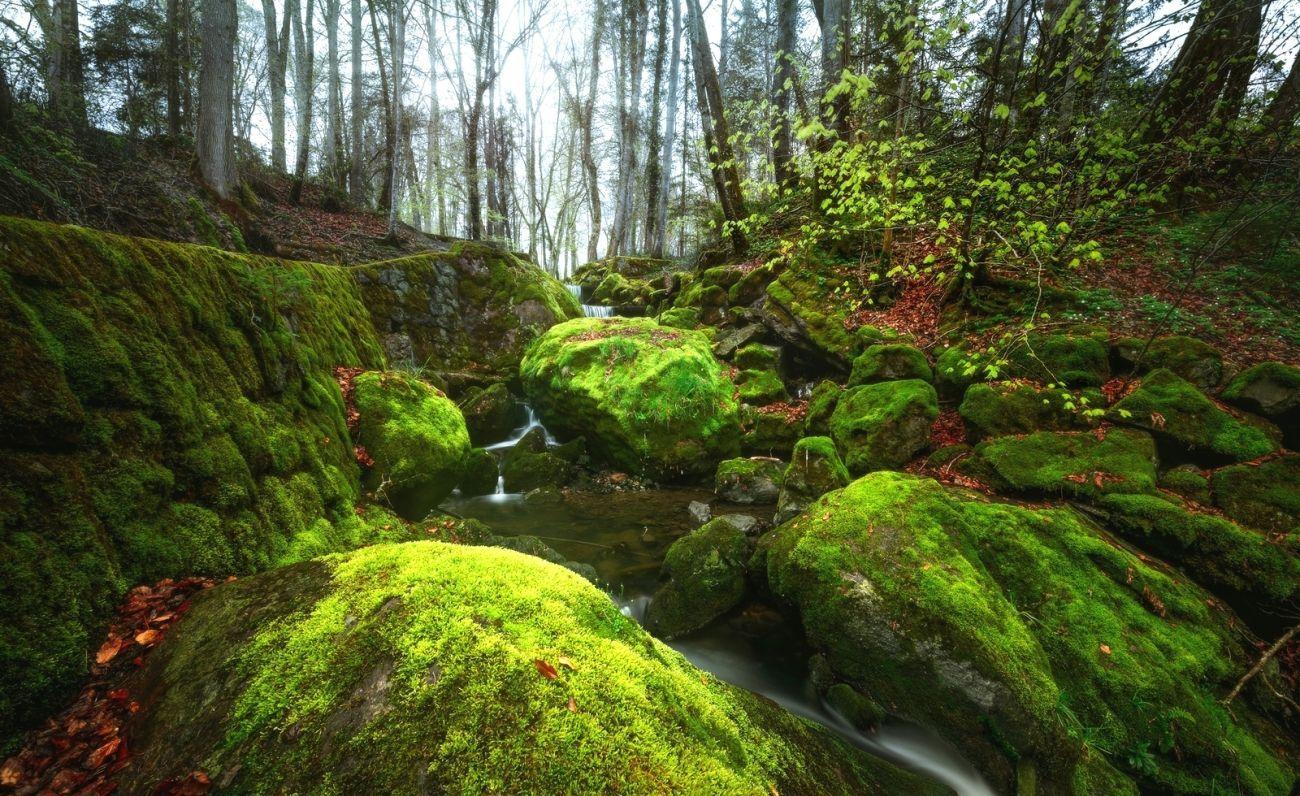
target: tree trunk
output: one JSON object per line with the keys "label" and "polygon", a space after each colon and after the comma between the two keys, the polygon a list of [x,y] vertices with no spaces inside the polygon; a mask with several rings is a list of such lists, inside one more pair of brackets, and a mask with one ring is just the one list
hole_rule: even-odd
{"label": "tree trunk", "polygon": [[773,153],[773,162],[776,181],[781,188],[789,189],[794,185],[794,175],[790,165],[793,154],[793,140],[791,124],[791,103],[796,73],[793,59],[796,40],[798,9],[796,0],[777,0],[776,66],[772,89],[772,99],[777,119],[777,128]]}
{"label": "tree trunk", "polygon": [[1211,118],[1229,73],[1229,57],[1239,30],[1239,16],[1248,12],[1244,8],[1257,0],[1203,0],[1165,82],[1160,91],[1154,119],[1148,127],[1146,137],[1152,143],[1168,137],[1186,137],[1203,128],[1207,120]]}
{"label": "tree trunk", "polygon": [[380,79],[380,93],[384,124],[384,132],[385,138],[383,179],[378,206],[386,211],[390,208],[393,196],[392,189],[392,160],[394,156],[395,141],[391,107],[392,103],[390,96],[382,46],[382,40],[378,25],[378,16],[375,10],[373,0],[366,0],[370,18],[378,72]]}
{"label": "tree trunk", "polygon": [[388,222],[388,237],[390,241],[396,241],[399,221],[399,211],[401,191],[401,148],[395,144],[402,140],[402,123],[403,109],[402,95],[405,37],[405,0],[390,0],[390,26],[392,38],[390,46],[392,63],[391,68],[393,92],[390,107],[393,115],[391,122],[394,143],[391,164],[391,183]]}
{"label": "tree trunk", "polygon": [[646,188],[646,209],[643,239],[647,248],[653,246],[656,219],[663,167],[661,158],[662,136],[661,132],[662,80],[667,54],[667,0],[657,0],[656,9],[655,61],[653,70],[648,142],[645,174]]}
{"label": "tree trunk", "polygon": [[1216,110],[1216,122],[1225,126],[1235,122],[1240,114],[1257,61],[1263,22],[1263,2],[1246,2],[1235,19],[1235,32],[1232,50],[1228,55],[1227,75],[1224,81],[1223,93]]}
{"label": "tree trunk", "polygon": [[340,194],[346,187],[345,155],[343,141],[343,131],[341,81],[339,65],[338,28],[341,11],[341,0],[326,0],[325,11],[325,20],[327,36],[328,67],[327,72],[327,133],[326,140],[329,178]]}
{"label": "tree trunk", "polygon": [[361,0],[351,0],[350,6],[351,26],[350,34],[351,54],[351,83],[350,94],[351,106],[349,187],[352,204],[363,207],[369,205],[369,193],[364,170],[363,133],[363,104],[362,23]]}
{"label": "tree trunk", "polygon": [[[425,7],[426,38],[430,72],[429,112],[426,136],[426,195],[429,203],[428,214],[428,227],[441,235],[447,235],[445,194],[439,182],[441,175],[441,112],[437,89],[437,58],[438,46],[435,15],[432,2],[426,2]],[[436,199],[436,217],[435,213],[435,195]]]}
{"label": "tree trunk", "polygon": [[1300,114],[1300,52],[1298,52],[1285,79],[1264,114],[1265,127],[1279,136],[1285,135],[1295,124]]}
{"label": "tree trunk", "polygon": [[661,167],[660,184],[653,210],[654,220],[654,229],[649,241],[651,257],[663,258],[666,244],[667,208],[671,183],[671,169],[677,120],[677,104],[679,87],[680,47],[681,18],[680,11],[680,0],[669,0],[672,4],[672,36],[665,127],[660,160]]}
{"label": "tree trunk", "polygon": [[587,248],[587,261],[595,261],[598,257],[598,248],[602,218],[599,179],[593,146],[594,130],[594,113],[600,74],[600,55],[605,24],[605,0],[597,0],[590,47],[589,80],[586,97],[582,107],[581,132],[581,157],[589,204],[590,230]]}
{"label": "tree trunk", "polygon": [[267,55],[268,79],[271,109],[270,113],[271,133],[271,164],[273,169],[282,174],[286,169],[285,112],[286,77],[288,61],[290,26],[292,15],[288,4],[278,29],[276,21],[276,6],[274,0],[262,0]]}
{"label": "tree trunk", "polygon": [[620,38],[620,49],[624,56],[624,70],[628,76],[628,86],[623,102],[619,102],[620,130],[620,157],[615,215],[607,251],[607,257],[627,253],[637,161],[637,142],[639,125],[641,80],[644,60],[645,42],[648,26],[646,0],[625,0]]}
{"label": "tree trunk", "polygon": [[84,64],[80,42],[78,0],[53,0],[51,26],[54,36],[48,43],[47,66],[47,89],[52,113],[57,120],[74,130],[83,130],[87,124],[84,91]]}
{"label": "tree trunk", "polygon": [[196,140],[196,148],[201,177],[207,186],[220,198],[228,200],[232,198],[237,180],[233,148],[232,102],[235,42],[237,30],[237,5],[235,0],[203,0],[200,35],[202,52],[199,92],[199,119]]}
{"label": "tree trunk", "polygon": [[289,200],[295,205],[299,203],[309,164],[311,127],[314,95],[313,89],[314,71],[314,0],[307,0],[301,16],[294,0],[289,0],[285,11],[293,10],[292,26],[295,55],[295,102],[298,114],[296,155],[294,177]]}
{"label": "tree trunk", "polygon": [[165,23],[164,62],[168,136],[174,140],[179,138],[181,130],[180,45],[180,0],[166,0]]}
{"label": "tree trunk", "polygon": [[736,225],[746,214],[739,179],[731,146],[729,130],[722,102],[721,90],[713,62],[699,0],[689,0],[688,30],[692,43],[692,58],[705,147],[711,172],[725,221],[730,223],[730,235],[734,252],[741,255],[748,249],[743,232]]}
{"label": "tree trunk", "polygon": [[[843,72],[849,65],[849,36],[851,29],[851,0],[822,0],[822,13],[821,54],[824,92],[839,83]],[[841,93],[828,104],[829,120],[828,127],[842,136],[846,133],[850,100],[848,93]]]}

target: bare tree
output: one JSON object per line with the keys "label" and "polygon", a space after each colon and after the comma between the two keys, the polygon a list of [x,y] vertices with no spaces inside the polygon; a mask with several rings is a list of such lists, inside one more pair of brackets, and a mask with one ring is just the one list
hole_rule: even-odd
{"label": "bare tree", "polygon": [[671,165],[673,161],[674,138],[677,126],[677,106],[679,86],[680,46],[681,23],[680,0],[669,0],[672,6],[672,33],[665,126],[661,152],[659,159],[661,164],[660,185],[653,208],[654,226],[649,242],[650,254],[655,257],[664,257],[667,228],[667,208],[671,183]]}
{"label": "bare tree", "polygon": [[402,140],[402,101],[404,70],[406,0],[390,0],[389,22],[391,33],[390,52],[391,56],[392,98],[390,105],[392,116],[391,123],[394,141],[393,152],[390,162],[390,197],[387,234],[390,241],[395,241],[398,233],[401,186],[401,148],[395,144]]}
{"label": "bare tree", "polygon": [[725,221],[730,225],[729,235],[736,253],[743,253],[748,248],[745,236],[737,224],[746,214],[739,177],[731,144],[729,128],[723,105],[721,90],[705,28],[699,0],[689,0],[688,31],[692,45],[692,62],[705,149],[711,174]]}
{"label": "bare tree", "polygon": [[637,171],[641,83],[648,25],[646,0],[623,0],[618,39],[620,58],[616,64],[620,71],[616,81],[617,102],[619,117],[619,159],[614,223],[610,229],[607,256],[624,254],[629,247],[629,236],[635,180]]}
{"label": "bare tree", "polygon": [[294,177],[289,200],[295,205],[300,201],[309,163],[311,130],[314,94],[314,12],[315,0],[307,0],[299,16],[296,0],[287,0],[286,13],[292,12],[292,26],[295,68],[294,73],[295,103],[298,115],[296,136],[297,141]]}
{"label": "bare tree", "polygon": [[237,182],[233,145],[232,97],[234,70],[234,53],[237,28],[237,6],[234,0],[203,0],[200,35],[202,50],[199,93],[199,113],[196,147],[200,173],[205,183],[221,199],[231,199]]}
{"label": "bare tree", "polygon": [[796,0],[777,0],[776,68],[773,76],[772,97],[777,127],[773,152],[773,165],[777,183],[783,187],[790,187],[793,181],[793,173],[790,164],[793,154],[793,144],[791,124],[791,103],[796,76],[794,56],[798,10]]}
{"label": "bare tree", "polygon": [[286,4],[285,12],[277,30],[275,0],[262,0],[266,45],[266,54],[270,101],[271,147],[271,165],[276,171],[283,172],[286,168],[285,116],[286,76],[290,45],[290,27],[293,5],[292,0]]}
{"label": "bare tree", "polygon": [[357,205],[366,206],[369,201],[369,193],[364,170],[363,135],[364,85],[363,81],[362,42],[363,38],[362,23],[361,0],[351,0],[350,5],[351,82],[350,91],[351,116],[350,137],[349,191],[352,202]]}
{"label": "bare tree", "polygon": [[338,29],[341,12],[341,0],[325,0],[324,13],[327,38],[327,110],[326,155],[327,173],[335,188],[341,192],[346,188],[345,154],[343,140],[342,93],[339,63]]}
{"label": "bare tree", "polygon": [[656,9],[655,53],[650,104],[649,135],[645,168],[646,208],[643,237],[644,245],[648,250],[652,245],[659,194],[661,188],[661,175],[663,168],[661,158],[662,136],[661,131],[662,87],[663,73],[667,57],[667,0],[657,0]]}

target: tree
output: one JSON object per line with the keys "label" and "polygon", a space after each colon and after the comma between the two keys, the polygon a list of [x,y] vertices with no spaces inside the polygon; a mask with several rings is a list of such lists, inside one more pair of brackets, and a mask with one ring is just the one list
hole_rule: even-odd
{"label": "tree", "polygon": [[1300,117],[1300,51],[1298,51],[1293,61],[1287,76],[1277,90],[1264,115],[1266,127],[1280,136],[1285,135]]}
{"label": "tree", "polygon": [[182,124],[181,89],[181,57],[180,53],[181,29],[181,0],[166,0],[164,43],[164,65],[166,92],[167,131],[170,137],[174,139],[180,137]]}
{"label": "tree", "polygon": [[653,245],[656,217],[659,201],[658,196],[661,189],[661,174],[663,170],[661,155],[662,142],[661,123],[663,73],[667,58],[667,0],[657,0],[656,7],[655,53],[650,104],[649,137],[647,148],[645,173],[646,205],[643,239],[647,249]]}
{"label": "tree", "polygon": [[619,121],[619,160],[614,223],[611,228],[607,256],[625,254],[628,247],[635,179],[637,171],[641,83],[648,25],[646,0],[624,0],[620,18],[618,42],[620,57],[616,64],[619,70],[616,80],[616,86]]}
{"label": "tree", "polygon": [[390,161],[390,198],[388,220],[388,237],[390,241],[396,241],[399,223],[399,210],[401,190],[401,150],[395,143],[402,140],[402,96],[405,44],[405,27],[406,5],[405,0],[390,0],[389,22],[392,36],[390,47],[392,62],[392,82],[393,90],[390,105],[392,115],[391,124],[394,141],[393,152]]}
{"label": "tree", "polygon": [[595,12],[589,49],[590,57],[587,92],[580,109],[579,122],[581,133],[581,157],[589,206],[590,232],[587,246],[586,257],[588,261],[596,261],[602,219],[599,179],[594,151],[594,113],[600,74],[600,59],[602,35],[605,27],[605,12],[607,0],[595,0]]}
{"label": "tree", "polygon": [[[275,0],[262,0],[266,47],[267,74],[270,97],[271,159],[272,168],[279,172],[286,171],[285,113],[286,77],[290,46],[290,25],[292,17],[293,0],[286,3],[285,13],[277,29]],[[176,0],[169,0],[169,7]]]}
{"label": "tree", "polygon": [[350,139],[349,192],[353,203],[360,206],[368,205],[369,193],[364,171],[364,155],[362,145],[363,115],[364,103],[363,98],[362,23],[361,0],[351,0],[350,5],[351,81],[350,92],[351,108]]}
{"label": "tree", "polygon": [[205,184],[221,199],[231,200],[237,181],[233,141],[232,103],[235,41],[237,29],[237,8],[235,0],[203,0],[200,35],[202,51],[199,92],[199,112],[196,147],[200,173]]}
{"label": "tree", "polygon": [[51,112],[56,119],[75,130],[84,129],[87,120],[84,88],[84,66],[80,38],[79,8],[77,0],[53,0],[45,15],[37,14],[38,23],[43,15],[47,20],[42,27],[47,42],[46,63],[46,86]]}
{"label": "tree", "polygon": [[[851,0],[821,0],[821,55],[824,89],[828,91],[839,83],[842,73],[848,68],[849,58],[850,32],[852,28]],[[847,130],[851,96],[846,92],[840,92],[828,101],[827,107],[830,121],[828,127],[842,136]]]}
{"label": "tree", "polygon": [[730,132],[723,105],[721,90],[705,28],[699,0],[688,0],[688,31],[692,44],[692,61],[705,148],[710,170],[724,219],[728,224],[733,250],[739,254],[747,250],[746,239],[738,224],[746,215],[740,182],[730,141]]}
{"label": "tree", "polygon": [[345,154],[343,140],[342,93],[339,64],[338,27],[341,10],[341,0],[325,0],[325,20],[327,39],[327,97],[326,170],[330,181],[339,192],[346,190]]}
{"label": "tree", "polygon": [[667,207],[670,189],[675,136],[679,82],[681,20],[680,9],[680,0],[670,0],[672,7],[672,33],[665,127],[660,157],[660,185],[653,208],[654,227],[649,239],[651,257],[663,257],[666,243],[667,225]]}
{"label": "tree", "polygon": [[794,182],[794,174],[790,164],[793,154],[793,145],[791,123],[791,104],[796,76],[794,56],[798,10],[796,0],[777,0],[776,68],[774,73],[772,89],[772,102],[775,110],[777,127],[773,155],[774,172],[778,184],[789,189]]}
{"label": "tree", "polygon": [[295,103],[298,117],[296,135],[297,140],[294,176],[290,194],[290,203],[299,204],[309,164],[311,131],[314,95],[314,14],[315,0],[306,0],[300,16],[296,0],[286,0],[286,13],[292,15],[292,26],[294,53],[294,75]]}

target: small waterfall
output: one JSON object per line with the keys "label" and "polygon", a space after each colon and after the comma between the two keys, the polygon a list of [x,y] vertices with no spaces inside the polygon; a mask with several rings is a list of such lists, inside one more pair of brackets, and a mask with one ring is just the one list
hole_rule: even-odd
{"label": "small waterfall", "polygon": [[582,286],[577,284],[566,283],[565,286],[572,296],[581,303],[582,297]]}
{"label": "small waterfall", "polygon": [[525,402],[524,407],[528,416],[524,425],[516,429],[508,439],[486,446],[485,449],[491,451],[512,448],[527,434],[535,428],[541,428],[547,445],[551,446],[559,444],[551,433],[543,426],[534,409]]}
{"label": "small waterfall", "polygon": [[614,317],[614,307],[599,305],[588,305],[584,304],[582,307],[585,316],[595,318],[609,318]]}

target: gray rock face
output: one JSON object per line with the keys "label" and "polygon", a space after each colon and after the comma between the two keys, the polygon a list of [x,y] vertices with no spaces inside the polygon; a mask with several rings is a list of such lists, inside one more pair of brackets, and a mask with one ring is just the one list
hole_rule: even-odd
{"label": "gray rock face", "polygon": [[729,502],[743,504],[775,504],[779,495],[783,466],[781,460],[765,457],[729,459],[719,464],[715,477],[714,493],[721,499]]}
{"label": "gray rock face", "polygon": [[687,508],[688,511],[696,521],[702,524],[708,522],[712,515],[711,507],[706,503],[698,501],[691,501]]}

